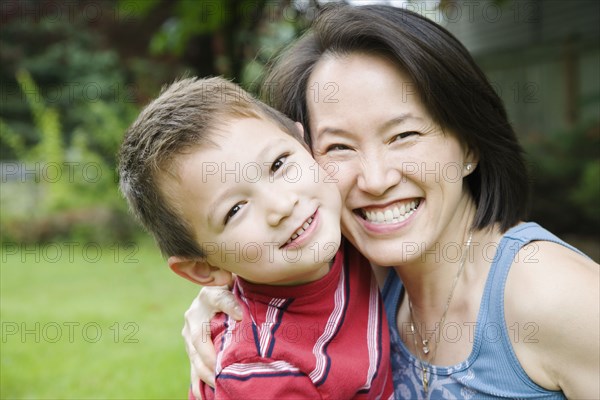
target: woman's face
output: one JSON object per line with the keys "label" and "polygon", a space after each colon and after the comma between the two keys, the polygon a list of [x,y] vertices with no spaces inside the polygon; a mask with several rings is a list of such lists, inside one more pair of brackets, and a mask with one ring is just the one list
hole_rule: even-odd
{"label": "woman's face", "polygon": [[369,260],[377,264],[391,266],[415,261],[437,250],[437,256],[444,255],[444,249],[436,249],[437,242],[447,243],[463,234],[465,220],[473,206],[462,178],[475,169],[467,170],[465,164],[476,161],[451,132],[444,133],[421,104],[412,81],[391,62],[381,57],[362,54],[353,54],[344,56],[331,56],[321,59],[310,76],[307,92],[307,98],[314,155],[317,160],[337,183],[344,203],[342,211],[342,232]]}

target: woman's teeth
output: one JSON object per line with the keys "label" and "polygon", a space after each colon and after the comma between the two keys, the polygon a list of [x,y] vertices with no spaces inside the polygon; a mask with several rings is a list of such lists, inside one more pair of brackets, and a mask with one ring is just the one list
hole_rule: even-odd
{"label": "woman's teeth", "polygon": [[313,217],[309,217],[306,221],[291,237],[286,243],[286,245],[289,244],[298,237],[303,234],[308,227],[309,227],[313,220]]}
{"label": "woman's teeth", "polygon": [[373,223],[378,224],[385,224],[396,223],[401,222],[407,219],[416,209],[419,205],[420,201],[412,201],[409,203],[405,204],[388,209],[384,211],[364,211],[363,215],[366,220]]}

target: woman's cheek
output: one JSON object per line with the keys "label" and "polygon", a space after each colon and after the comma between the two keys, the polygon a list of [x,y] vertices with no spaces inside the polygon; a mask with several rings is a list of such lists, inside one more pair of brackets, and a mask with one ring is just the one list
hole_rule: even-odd
{"label": "woman's cheek", "polygon": [[355,181],[356,169],[353,168],[350,162],[328,161],[327,166],[329,169],[331,179],[335,182],[340,192],[343,204],[345,203],[351,191]]}

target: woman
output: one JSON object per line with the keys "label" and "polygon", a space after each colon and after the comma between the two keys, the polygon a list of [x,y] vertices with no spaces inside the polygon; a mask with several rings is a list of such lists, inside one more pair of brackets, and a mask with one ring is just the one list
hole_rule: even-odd
{"label": "woman", "polygon": [[[308,32],[279,57],[267,79],[273,105],[306,127],[306,138],[317,161],[336,178],[343,199],[342,232],[371,262],[389,269],[382,291],[391,329],[395,392],[396,398],[599,398],[599,266],[536,224],[522,222],[526,214],[528,182],[524,160],[502,103],[464,47],[453,36],[429,20],[402,9],[383,6],[341,7],[326,10]],[[196,348],[207,352],[195,333],[209,310],[194,303],[186,315],[185,335],[195,374],[209,375],[195,356]],[[227,312],[232,307],[220,304]]]}

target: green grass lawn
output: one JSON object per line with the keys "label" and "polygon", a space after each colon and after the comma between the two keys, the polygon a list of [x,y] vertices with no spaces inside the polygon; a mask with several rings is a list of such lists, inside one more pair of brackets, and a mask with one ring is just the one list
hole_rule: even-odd
{"label": "green grass lawn", "polygon": [[189,383],[189,366],[180,334],[184,312],[199,288],[178,277],[170,271],[150,240],[132,246],[116,245],[100,247],[93,244],[16,245],[4,243],[1,250],[0,298],[1,334],[0,399],[186,399]]}

